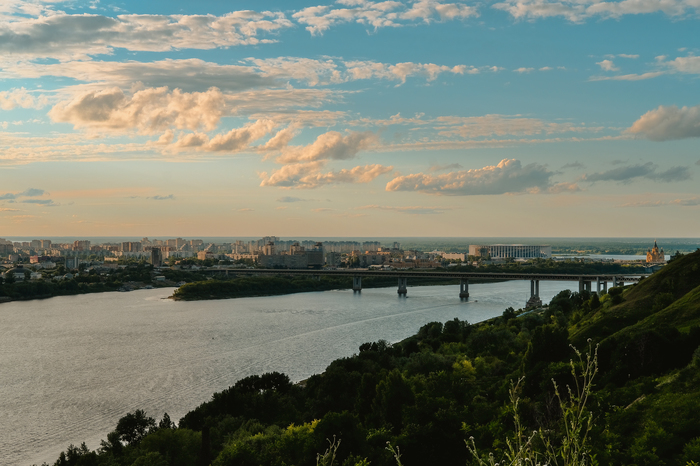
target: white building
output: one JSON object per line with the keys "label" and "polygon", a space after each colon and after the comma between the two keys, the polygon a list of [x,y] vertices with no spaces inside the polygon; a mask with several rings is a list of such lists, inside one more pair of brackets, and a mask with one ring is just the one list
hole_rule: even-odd
{"label": "white building", "polygon": [[469,255],[479,257],[489,257],[493,259],[518,258],[528,259],[535,258],[541,258],[546,259],[552,257],[552,249],[550,245],[533,245],[511,244],[498,244],[494,245],[469,245]]}

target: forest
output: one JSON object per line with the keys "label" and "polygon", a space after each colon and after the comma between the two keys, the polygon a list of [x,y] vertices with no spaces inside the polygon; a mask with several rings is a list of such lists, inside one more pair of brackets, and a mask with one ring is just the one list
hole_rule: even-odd
{"label": "forest", "polygon": [[602,295],[562,291],[543,309],[520,311],[505,309],[502,316],[475,325],[464,321],[432,322],[422,326],[414,336],[393,344],[383,341],[362,343],[357,353],[332,362],[324,372],[296,384],[279,372],[243,378],[174,422],[164,413],[159,420],[140,410],[125,414],[96,451],[83,444],[70,446],[56,459],[55,466],[298,465],[490,465],[531,464],[584,465],[693,465],[700,461],[700,348],[700,251],[675,258],[666,267],[635,285],[612,288]]}

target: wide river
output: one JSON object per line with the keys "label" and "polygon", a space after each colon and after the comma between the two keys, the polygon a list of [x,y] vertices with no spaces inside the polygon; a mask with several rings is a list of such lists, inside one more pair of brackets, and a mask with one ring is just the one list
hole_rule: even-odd
{"label": "wide river", "polygon": [[[24,465],[52,463],[68,445],[84,442],[93,450],[125,413],[141,408],[158,420],[167,410],[173,421],[245,376],[272,371],[285,372],[295,382],[323,371],[332,360],[357,353],[360,343],[384,339],[394,343],[416,333],[421,326],[432,321],[444,322],[456,318],[474,323],[499,315],[509,306],[521,308],[529,296],[529,281],[470,284],[470,301],[459,302],[457,286],[409,287],[407,298],[398,298],[396,288],[366,289],[357,294],[346,290],[263,297],[177,303],[167,299],[174,289],[141,290],[128,293],[104,293],[0,304],[0,465]],[[540,282],[540,295],[545,303],[563,289],[578,290],[578,282]]]}

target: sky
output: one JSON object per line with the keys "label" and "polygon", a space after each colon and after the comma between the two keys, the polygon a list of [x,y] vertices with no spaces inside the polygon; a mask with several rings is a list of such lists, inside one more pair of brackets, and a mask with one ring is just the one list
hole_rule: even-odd
{"label": "sky", "polygon": [[489,2],[444,2],[440,0],[214,1],[3,0],[0,4],[0,236],[158,236],[452,237],[487,236],[510,237],[700,237],[700,3],[696,0],[496,0]]}

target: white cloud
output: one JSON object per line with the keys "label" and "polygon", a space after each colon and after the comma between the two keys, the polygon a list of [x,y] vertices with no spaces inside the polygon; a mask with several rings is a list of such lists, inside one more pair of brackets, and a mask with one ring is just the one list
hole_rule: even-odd
{"label": "white cloud", "polygon": [[408,62],[403,63],[391,64],[380,63],[371,61],[348,61],[343,63],[347,69],[347,73],[350,79],[356,80],[363,79],[383,79],[399,81],[404,84],[407,78],[413,76],[420,76],[424,77],[429,81],[434,81],[441,73],[463,74],[477,68],[468,68],[464,65],[451,66],[439,65],[429,63],[425,64]]}
{"label": "white cloud", "polygon": [[68,58],[111,53],[116,47],[134,51],[167,51],[175,49],[204,49],[274,42],[274,40],[258,37],[267,33],[272,33],[294,26],[282,13],[265,12],[261,13],[247,10],[232,12],[223,16],[205,15],[121,15],[114,17],[87,14],[75,15],[60,13],[31,17],[15,16],[0,22],[0,52],[13,54],[27,58],[39,57]]}
{"label": "white cloud", "polygon": [[519,68],[512,71],[522,74],[527,73],[534,71],[534,68],[530,67],[521,67]]}
{"label": "white cloud", "polygon": [[378,138],[374,133],[368,132],[352,132],[344,136],[340,133],[335,131],[330,131],[318,136],[314,142],[306,146],[289,146],[282,149],[282,154],[275,160],[279,163],[285,164],[301,162],[308,162],[331,159],[338,160],[344,160],[354,158],[360,151],[365,150],[378,143]]}
{"label": "white cloud", "polygon": [[619,71],[619,68],[615,66],[614,62],[611,60],[606,59],[599,62],[595,63],[598,64],[602,70],[607,71]]}
{"label": "white cloud", "polygon": [[209,130],[214,129],[226,111],[226,104],[223,94],[215,87],[203,92],[183,92],[177,89],[171,91],[166,87],[142,89],[127,95],[117,87],[96,91],[89,91],[76,95],[69,100],[60,102],[53,107],[49,113],[53,121],[71,123],[76,128],[85,128],[95,130],[126,131],[135,130],[144,134],[153,134],[171,128],[195,130],[202,128]]}
{"label": "white cloud", "polygon": [[334,8],[330,6],[314,6],[302,9],[291,16],[301,24],[306,25],[306,29],[313,35],[320,35],[335,25],[346,23],[356,23],[371,27],[376,30],[385,27],[398,27],[420,21],[427,23],[435,21],[446,21],[479,16],[476,8],[462,3],[444,3],[434,0],[417,0],[410,5],[397,1],[384,1],[376,2],[364,0],[340,0],[335,3],[349,8]]}
{"label": "white cloud", "polygon": [[673,60],[665,61],[661,59],[660,63],[674,71],[679,72],[691,74],[700,74],[700,57],[694,56],[688,56],[684,57],[678,57]]}
{"label": "white cloud", "polygon": [[662,106],[649,111],[640,117],[626,132],[637,135],[655,141],[662,141],[700,137],[700,105],[692,107]]}
{"label": "white cloud", "polygon": [[11,110],[18,107],[21,108],[41,108],[48,105],[48,97],[45,95],[38,95],[37,97],[23,87],[18,89],[12,89],[8,91],[0,91],[0,109],[7,110]]}
{"label": "white cloud", "polygon": [[493,8],[505,11],[516,19],[534,20],[551,17],[562,17],[572,22],[581,22],[590,18],[597,17],[605,19],[618,18],[627,15],[662,13],[672,17],[677,17],[698,12],[700,5],[694,0],[624,0],[620,1],[590,0],[583,2],[572,0],[551,1],[543,0],[508,0],[494,4]]}
{"label": "white cloud", "polygon": [[193,58],[180,60],[168,59],[148,62],[128,61],[69,61],[51,64],[28,62],[6,64],[0,71],[0,78],[21,79],[34,79],[49,76],[69,78],[104,87],[111,86],[118,86],[122,88],[129,88],[135,83],[141,83],[146,87],[167,87],[188,90],[198,90],[216,87],[225,91],[239,91],[264,86],[270,87],[279,84],[276,80],[259,74],[253,67],[238,65],[222,65]]}
{"label": "white cloud", "polygon": [[172,147],[175,149],[187,149],[194,148],[198,150],[214,152],[239,152],[250,148],[251,143],[260,139],[267,135],[275,128],[276,124],[270,120],[258,120],[258,121],[248,124],[240,128],[235,128],[226,133],[218,134],[210,139],[208,135],[203,133],[187,133],[179,137]]}
{"label": "white cloud", "polygon": [[638,81],[642,80],[651,79],[667,74],[668,72],[658,71],[656,72],[650,72],[639,74],[632,74],[613,76],[595,76],[590,78],[591,81],[618,80],[616,81]]}
{"label": "white cloud", "polygon": [[392,166],[387,167],[377,164],[373,164],[335,171],[322,173],[323,162],[310,162],[308,163],[298,163],[286,165],[270,174],[264,172],[260,174],[261,182],[260,186],[271,186],[287,188],[310,189],[317,188],[326,185],[344,183],[369,183],[379,176],[393,170]]}
{"label": "white cloud", "polygon": [[555,174],[539,164],[529,164],[523,167],[520,161],[513,159],[504,159],[496,166],[488,166],[478,169],[457,171],[439,175],[430,175],[421,173],[402,176],[397,176],[386,185],[386,191],[418,191],[428,194],[451,195],[493,195],[509,193],[538,192],[548,189],[551,185],[550,179]]}
{"label": "white cloud", "polygon": [[278,58],[262,59],[250,58],[246,60],[254,65],[255,70],[263,77],[278,79],[292,79],[305,82],[311,86],[324,85],[364,79],[381,79],[405,82],[408,77],[417,76],[423,77],[430,81],[434,81],[441,73],[464,74],[476,74],[480,72],[480,68],[463,65],[449,66],[430,63],[417,63],[409,62],[393,64],[370,61],[346,61],[329,58],[321,60],[295,57],[276,57]]}
{"label": "white cloud", "polygon": [[552,134],[554,133],[573,132],[599,131],[603,128],[595,127],[588,127],[567,123],[554,123],[535,118],[527,118],[519,116],[499,115],[495,114],[476,117],[463,117],[449,116],[436,118],[435,123],[440,135],[447,136],[457,136],[467,139],[495,135],[499,136],[516,135]]}

